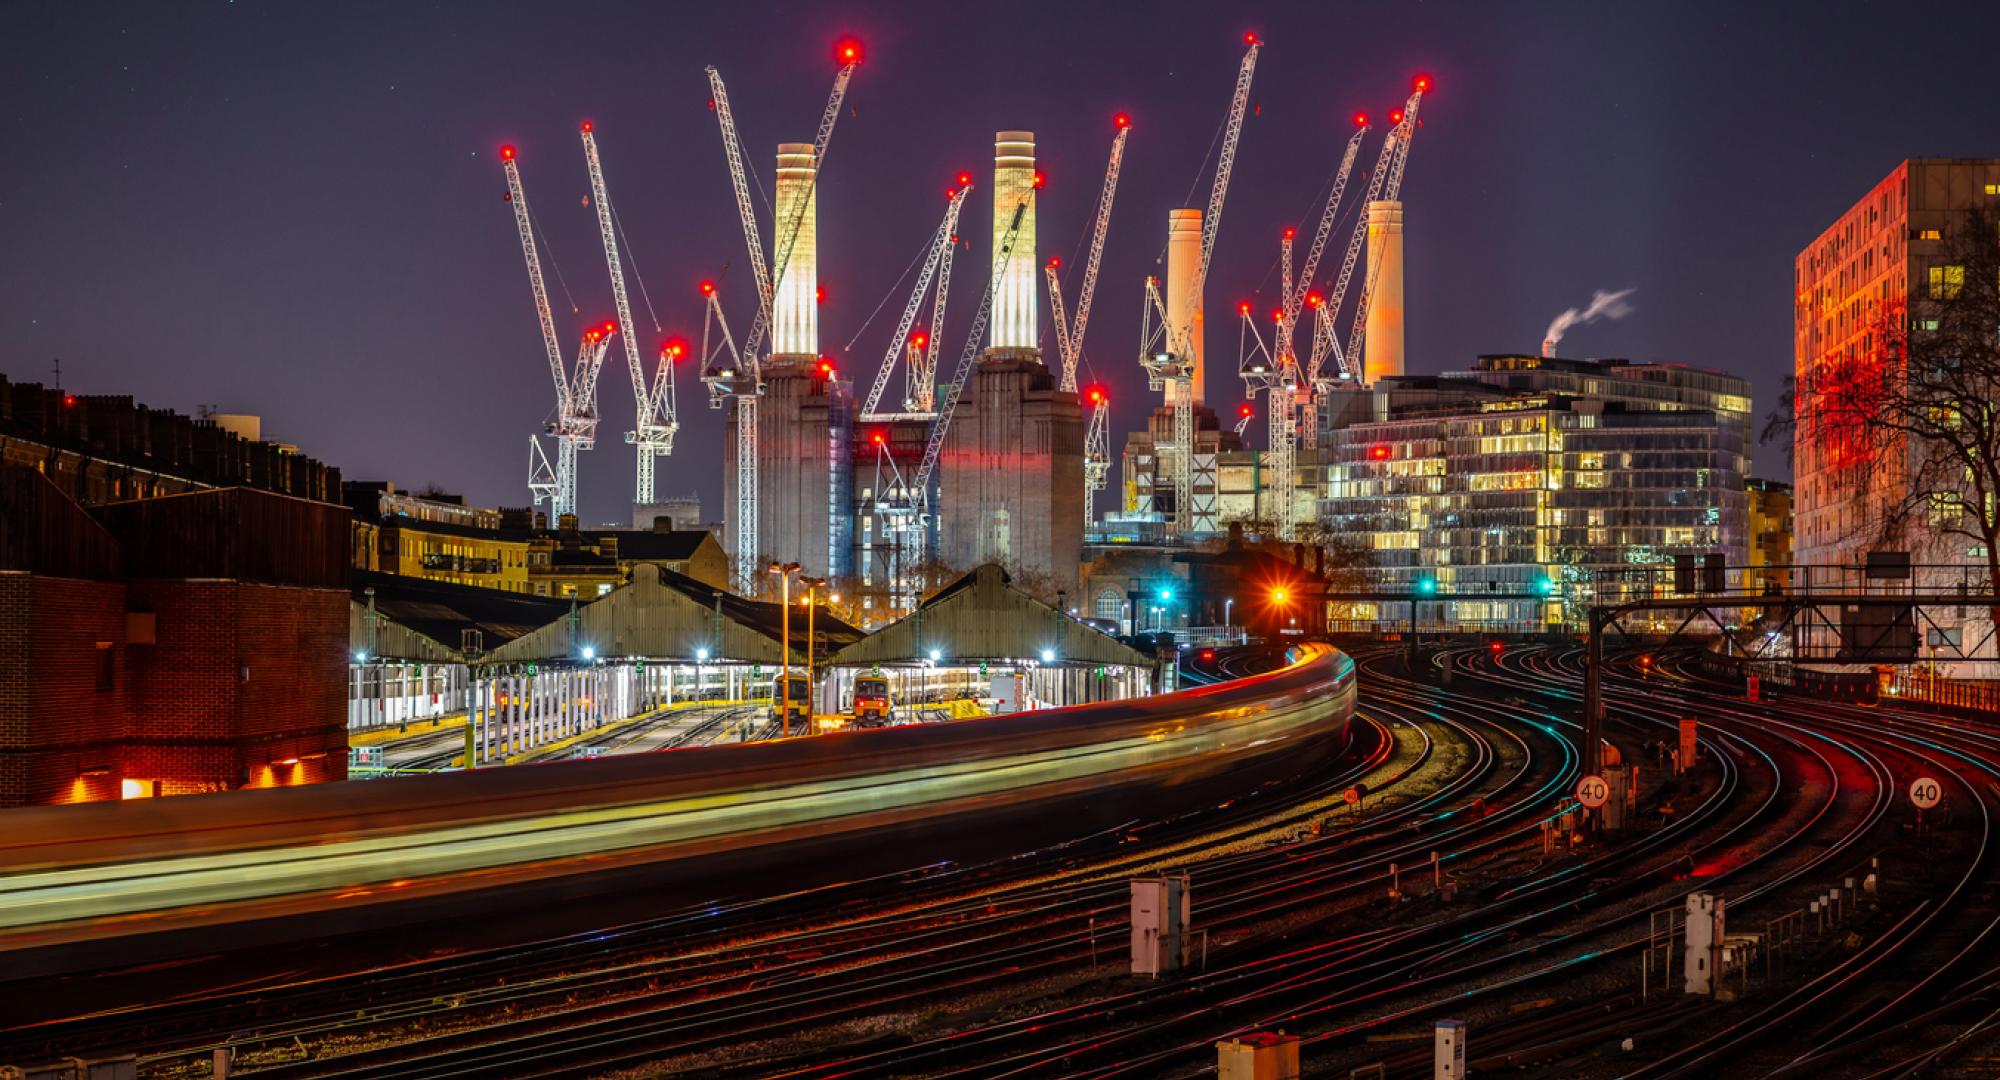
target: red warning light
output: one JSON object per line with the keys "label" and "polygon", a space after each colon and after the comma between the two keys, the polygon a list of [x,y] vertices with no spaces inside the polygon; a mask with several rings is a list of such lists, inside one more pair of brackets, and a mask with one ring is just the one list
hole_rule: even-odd
{"label": "red warning light", "polygon": [[585,134],[589,134],[593,132],[594,128],[592,121],[585,120],[581,124],[581,131]]}
{"label": "red warning light", "polygon": [[1291,227],[1286,227],[1283,231],[1283,238],[1287,240],[1295,238],[1296,232],[1295,228]]}
{"label": "red warning light", "polygon": [[1389,120],[1392,125],[1401,123],[1404,118],[1403,110],[1399,109],[1392,109],[1389,115]]}
{"label": "red warning light", "polygon": [[1369,447],[1369,457],[1373,460],[1388,460],[1391,456],[1391,449],[1388,445],[1380,444]]}
{"label": "red warning light", "polygon": [[1240,302],[1238,306],[1239,314],[1247,317],[1251,311],[1251,303],[1247,302]]}
{"label": "red warning light", "polygon": [[1248,402],[1239,405],[1239,417],[1248,418],[1254,416],[1254,407]]}
{"label": "red warning light", "polygon": [[1215,659],[1215,650],[1206,648],[1200,652],[1200,659],[1205,662],[1212,661]]}
{"label": "red warning light", "polygon": [[973,181],[972,175],[968,172],[960,172],[956,178],[957,185],[962,188],[970,186]]}
{"label": "red warning light", "polygon": [[824,287],[816,287],[815,292],[815,302],[823,304],[827,298]]}
{"label": "red warning light", "polygon": [[1052,256],[1049,260],[1047,265],[1052,268],[1060,268],[1061,264],[1061,260],[1059,256]]}
{"label": "red warning light", "polygon": [[1309,292],[1305,298],[1305,303],[1308,307],[1315,308],[1319,307],[1323,302],[1323,297],[1319,294],[1315,292]]}
{"label": "red warning light", "polygon": [[1041,171],[1037,170],[1034,174],[1032,184],[1034,188],[1039,189],[1043,187],[1045,183],[1045,176]]}
{"label": "red warning light", "polygon": [[76,400],[74,395],[65,395],[63,399],[63,405],[66,407],[74,407]]}
{"label": "red warning light", "polygon": [[1254,31],[1248,31],[1243,36],[1243,40],[1246,45],[1251,46],[1256,46],[1261,43],[1258,34]]}
{"label": "red warning light", "polygon": [[608,336],[614,332],[616,328],[616,323],[608,321],[603,325],[603,333]]}
{"label": "red warning light", "polygon": [[1368,115],[1364,112],[1356,112],[1353,117],[1353,121],[1357,127],[1364,127],[1368,126]]}
{"label": "red warning light", "polygon": [[1432,78],[1427,74],[1420,74],[1415,77],[1413,83],[1414,89],[1419,92],[1425,92],[1432,88]]}
{"label": "red warning light", "polygon": [[510,145],[503,145],[499,151],[501,158],[505,161],[513,161],[516,155],[516,151],[514,147]]}
{"label": "red warning light", "polygon": [[1128,128],[1131,123],[1129,115],[1122,113],[1118,113],[1113,117],[1114,126],[1120,129]]}
{"label": "red warning light", "polygon": [[685,355],[687,351],[686,343],[679,338],[669,340],[662,345],[662,355],[670,359],[677,359]]}
{"label": "red warning light", "polygon": [[705,280],[701,282],[699,287],[701,292],[704,296],[709,296],[715,293],[716,287],[714,282]]}
{"label": "red warning light", "polygon": [[1275,309],[1273,312],[1273,318],[1274,322],[1282,322],[1284,318],[1284,311],[1281,309]]}
{"label": "red warning light", "polygon": [[1094,405],[1101,404],[1106,400],[1106,396],[1103,390],[1097,387],[1093,387],[1088,390],[1088,400]]}
{"label": "red warning light", "polygon": [[913,345],[920,348],[926,344],[927,340],[927,336],[922,332],[917,332],[911,336],[910,343]]}
{"label": "red warning light", "polygon": [[831,358],[826,357],[822,357],[818,364],[818,372],[822,378],[831,378],[835,371],[835,366]]}
{"label": "red warning light", "polygon": [[835,46],[835,56],[838,63],[844,66],[857,64],[861,61],[863,54],[862,44],[856,38],[842,38]]}
{"label": "red warning light", "polygon": [[878,431],[871,434],[871,440],[874,444],[879,446],[885,444],[885,435]]}

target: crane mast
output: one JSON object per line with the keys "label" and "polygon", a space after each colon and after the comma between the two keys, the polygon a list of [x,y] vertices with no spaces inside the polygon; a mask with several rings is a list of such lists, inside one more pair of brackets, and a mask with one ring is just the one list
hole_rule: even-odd
{"label": "crane mast", "polygon": [[[1058,337],[1062,355],[1060,391],[1073,394],[1077,391],[1076,372],[1097,282],[1125,147],[1130,128],[1129,119],[1122,114],[1113,120],[1117,127],[1098,204],[1075,317],[1074,329],[1065,330],[1061,314],[1057,315]],[[1060,309],[1059,284],[1052,263],[1048,274],[1052,299]]]}
{"label": "crane mast", "polygon": [[557,439],[557,456],[553,469],[532,435],[529,488],[534,501],[549,500],[553,516],[576,513],[576,463],[578,450],[593,447],[596,426],[595,387],[597,364],[601,364],[602,350],[596,350],[594,360],[588,347],[579,354],[573,379],[565,365],[541,266],[534,231],[514,147],[502,146],[500,155],[525,263],[557,401],[554,418],[547,429]]}
{"label": "crane mast", "polygon": [[[636,447],[637,464],[634,503],[643,505],[654,502],[655,458],[671,454],[678,423],[672,413],[671,382],[671,358],[664,355],[657,378],[668,386],[668,395],[663,402],[656,402],[648,383],[638,348],[618,244],[616,226],[592,123],[585,121],[580,130],[595,209],[611,282],[617,318],[634,398],[636,414],[634,429],[626,433],[626,441]],[[663,416],[656,413],[662,404],[668,412]]]}
{"label": "crane mast", "polygon": [[[1148,279],[1148,304],[1160,306],[1164,337],[1164,350],[1155,353],[1149,347],[1142,352],[1141,363],[1149,373],[1149,388],[1162,390],[1173,420],[1173,445],[1170,453],[1158,453],[1156,460],[1166,468],[1175,494],[1174,532],[1184,534],[1193,531],[1193,458],[1194,454],[1193,325],[1170,325],[1158,297],[1155,283]],[[1211,264],[1214,244],[1248,104],[1248,97],[1261,44],[1253,33],[1245,38],[1248,48],[1239,67],[1204,220],[1200,257],[1191,287],[1193,296],[1201,296]]]}
{"label": "crane mast", "polygon": [[936,372],[953,267],[954,252],[958,242],[955,217],[952,231],[943,250],[937,274],[929,331],[924,345],[912,353],[914,365],[906,369],[905,407],[914,413],[935,414]]}

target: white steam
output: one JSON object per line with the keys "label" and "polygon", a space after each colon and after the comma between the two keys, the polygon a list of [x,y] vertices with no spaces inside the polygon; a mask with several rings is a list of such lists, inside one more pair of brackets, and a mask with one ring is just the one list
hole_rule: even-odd
{"label": "white steam", "polygon": [[1571,328],[1604,319],[1617,320],[1629,314],[1635,309],[1628,299],[1637,289],[1629,288],[1616,291],[1595,290],[1591,303],[1584,308],[1569,308],[1554,318],[1545,333],[1544,354],[1549,354]]}

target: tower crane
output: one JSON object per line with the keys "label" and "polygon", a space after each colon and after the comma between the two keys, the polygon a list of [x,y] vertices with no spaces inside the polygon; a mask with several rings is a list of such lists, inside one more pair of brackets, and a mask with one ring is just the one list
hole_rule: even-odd
{"label": "tower crane", "polygon": [[[925,259],[861,412],[862,420],[881,419],[879,404],[888,384],[898,352],[904,352],[910,372],[906,379],[905,407],[911,411],[928,411],[917,408],[919,396],[928,405],[929,395],[922,394],[918,374],[923,366],[928,344],[941,330],[935,320],[928,334],[912,335],[915,320],[932,281],[942,264],[948,267],[951,249],[955,246],[959,216],[971,188],[970,175],[960,174],[960,185],[951,190],[944,215],[930,243]],[[948,283],[940,281],[940,295]],[[941,309],[941,300],[935,310]]]}
{"label": "tower crane", "polygon": [[[710,408],[720,408],[725,401],[735,402],[737,437],[734,562],[737,590],[750,595],[759,579],[757,399],[765,389],[761,374],[761,341],[772,319],[776,281],[782,277],[807,206],[811,204],[811,188],[798,201],[786,221],[774,222],[775,267],[766,263],[755,209],[751,199],[742,150],[725,86],[718,70],[713,65],[706,69],[732,187],[758,295],[757,313],[734,366],[704,368],[702,377],[709,390]],[[849,82],[862,53],[857,42],[845,41],[836,46],[837,74],[814,141],[814,186]]]}
{"label": "tower crane", "polygon": [[636,447],[635,505],[653,503],[656,458],[671,454],[678,427],[671,356],[663,349],[653,387],[649,387],[638,347],[619,249],[616,228],[592,123],[585,120],[580,129],[596,214],[611,280],[616,313],[634,397],[636,414],[634,429],[626,433],[626,441]]}
{"label": "tower crane", "polygon": [[535,501],[549,500],[553,517],[576,513],[578,451],[593,448],[597,423],[596,386],[598,373],[615,323],[587,333],[573,370],[566,369],[554,322],[514,146],[502,146],[500,157],[508,188],[506,199],[512,206],[557,400],[547,431],[557,439],[556,461],[552,468],[536,437],[531,436],[529,489]]}
{"label": "tower crane", "polygon": [[[1343,200],[1345,190],[1361,145],[1370,128],[1366,114],[1357,113],[1354,118],[1356,129],[1349,139],[1300,273],[1299,284],[1287,298],[1283,343],[1284,351],[1297,363],[1294,340],[1302,303],[1320,295],[1312,291],[1312,286]],[[1317,446],[1320,364],[1325,354],[1318,354],[1317,361],[1309,339],[1309,363],[1302,368],[1295,392],[1304,444],[1309,447]],[[1312,306],[1316,327],[1324,309],[1323,298]]]}
{"label": "tower crane", "polygon": [[[1428,76],[1419,76],[1404,108],[1390,115],[1391,124],[1370,176],[1362,214],[1358,215],[1339,272],[1324,304],[1325,318],[1315,322],[1316,335],[1311,350],[1310,370],[1319,371],[1324,355],[1331,352],[1343,379],[1359,380],[1362,373],[1355,369],[1360,329],[1365,323],[1365,297],[1357,301],[1356,309],[1363,315],[1356,323],[1355,335],[1344,352],[1338,340],[1336,321],[1358,262],[1366,235],[1366,205],[1399,192],[1400,174],[1393,189],[1387,184],[1398,156],[1399,143],[1406,160],[1408,133],[1413,132],[1416,113],[1423,94],[1431,86]],[[1331,388],[1331,380],[1322,379],[1315,389],[1316,394]]]}
{"label": "tower crane", "polygon": [[[1093,227],[1073,328],[1067,323],[1062,300],[1058,261],[1052,259],[1045,271],[1061,359],[1060,389],[1067,393],[1077,393],[1077,371],[1097,282],[1112,208],[1130,128],[1130,117],[1122,112],[1112,119],[1116,130]],[[1095,387],[1088,396],[1091,409],[1085,441],[1085,517],[1087,523],[1096,493],[1104,488],[1109,472],[1108,396]]]}
{"label": "tower crane", "polygon": [[[1148,388],[1162,390],[1173,421],[1173,453],[1157,455],[1160,463],[1167,466],[1175,495],[1175,532],[1192,532],[1194,425],[1193,375],[1193,324],[1169,326],[1153,280],[1148,280],[1148,305],[1158,307],[1164,333],[1163,351],[1142,350],[1141,365],[1148,371]],[[1204,219],[1201,254],[1192,285],[1193,296],[1202,296],[1248,102],[1248,97],[1261,43],[1254,33],[1245,35],[1247,50],[1240,64]]]}
{"label": "tower crane", "polygon": [[966,384],[990,319],[998,283],[1013,253],[1029,204],[1027,198],[1018,202],[996,249],[992,271],[980,305],[968,334],[951,383],[954,391],[939,405],[929,431],[924,454],[914,475],[897,495],[900,506],[885,508],[885,512],[908,518],[906,529],[914,539],[912,557],[905,561],[907,566],[921,566],[930,488],[959,395],[957,391]]}
{"label": "tower crane", "polygon": [[[1393,127],[1384,147],[1393,153],[1381,198],[1392,201],[1398,200],[1408,154],[1417,124],[1419,106],[1424,93],[1429,87],[1429,76],[1418,76],[1413,90]],[[1366,320],[1381,266],[1381,254],[1378,250],[1372,258],[1365,286],[1355,306],[1354,319],[1347,346],[1347,356],[1358,359]]]}

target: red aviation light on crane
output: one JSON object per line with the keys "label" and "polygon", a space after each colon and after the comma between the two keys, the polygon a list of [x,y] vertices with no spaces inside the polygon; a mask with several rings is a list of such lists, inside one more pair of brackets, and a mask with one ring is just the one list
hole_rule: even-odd
{"label": "red aviation light on crane", "polygon": [[824,287],[816,287],[815,292],[815,303],[823,305],[826,301],[826,292]]}
{"label": "red aviation light on crane", "polygon": [[910,339],[910,345],[920,348],[925,346],[928,339],[924,332],[920,331],[913,334]]}
{"label": "red aviation light on crane", "polygon": [[1392,455],[1391,447],[1385,444],[1375,444],[1370,447],[1368,452],[1370,459],[1379,461],[1388,460]]}
{"label": "red aviation light on crane", "polygon": [[516,148],[510,145],[504,145],[499,148],[500,155],[503,161],[511,161],[515,159],[516,155]]}
{"label": "red aviation light on crane", "polygon": [[836,371],[835,364],[830,357],[822,356],[819,360],[817,367],[817,372],[822,379],[831,379]]}
{"label": "red aviation light on crane", "polygon": [[1273,318],[1274,322],[1283,322],[1284,317],[1284,313],[1283,309],[1275,309],[1273,312]]}
{"label": "red aviation light on crane", "polygon": [[603,326],[602,331],[605,336],[610,336],[616,330],[616,326],[615,322],[607,321]]}
{"label": "red aviation light on crane", "polygon": [[705,280],[700,283],[699,287],[701,292],[705,296],[713,296],[716,290],[716,286],[714,282]]}
{"label": "red aviation light on crane", "polygon": [[1248,316],[1251,311],[1251,303],[1247,302],[1240,302],[1238,306],[1239,315]]}
{"label": "red aviation light on crane", "polygon": [[973,182],[973,176],[968,172],[961,172],[957,174],[956,181],[958,187],[963,188],[971,186]]}
{"label": "red aviation light on crane", "polygon": [[1059,269],[1061,266],[1061,258],[1058,256],[1052,256],[1049,260],[1047,265],[1051,268]]}
{"label": "red aviation light on crane", "polygon": [[1254,416],[1254,406],[1247,402],[1239,406],[1238,412],[1239,416],[1246,419]]}
{"label": "red aviation light on crane", "polygon": [[1398,125],[1404,120],[1404,112],[1399,108],[1390,110],[1388,118],[1392,125]]}
{"label": "red aviation light on crane", "polygon": [[1129,128],[1131,124],[1131,120],[1128,114],[1122,112],[1114,115],[1113,120],[1114,126],[1119,129]]}
{"label": "red aviation light on crane", "polygon": [[1093,405],[1098,405],[1102,404],[1107,400],[1107,396],[1102,388],[1093,386],[1087,390],[1087,399]]}
{"label": "red aviation light on crane", "polygon": [[1368,127],[1368,116],[1366,112],[1356,112],[1352,118],[1354,123],[1358,127]]}
{"label": "red aviation light on crane", "polygon": [[1242,41],[1248,46],[1257,46],[1262,43],[1258,34],[1254,31],[1249,31],[1244,33]]}
{"label": "red aviation light on crane", "polygon": [[1040,189],[1045,185],[1046,179],[1044,173],[1037,169],[1033,175],[1032,186],[1036,189]]}
{"label": "red aviation light on crane", "polygon": [[880,431],[876,431],[871,434],[871,441],[874,445],[881,446],[885,444],[886,440],[885,435]]}
{"label": "red aviation light on crane", "polygon": [[1308,292],[1304,301],[1307,307],[1312,308],[1319,308],[1323,302],[1323,297],[1318,292]]}
{"label": "red aviation light on crane", "polygon": [[661,350],[662,356],[669,360],[675,360],[686,355],[687,351],[686,342],[678,338],[666,340],[662,345]]}
{"label": "red aviation light on crane", "polygon": [[1413,86],[1416,91],[1421,92],[1426,92],[1430,90],[1432,86],[1432,79],[1430,75],[1426,74],[1418,74],[1413,81]]}
{"label": "red aviation light on crane", "polygon": [[857,38],[848,37],[840,39],[835,45],[835,59],[840,66],[848,66],[858,64],[863,59],[863,45]]}
{"label": "red aviation light on crane", "polygon": [[586,120],[581,122],[581,132],[585,134],[593,133],[594,127],[592,121]]}
{"label": "red aviation light on crane", "polygon": [[1283,231],[1283,238],[1289,240],[1295,238],[1296,234],[1296,228],[1287,226]]}

